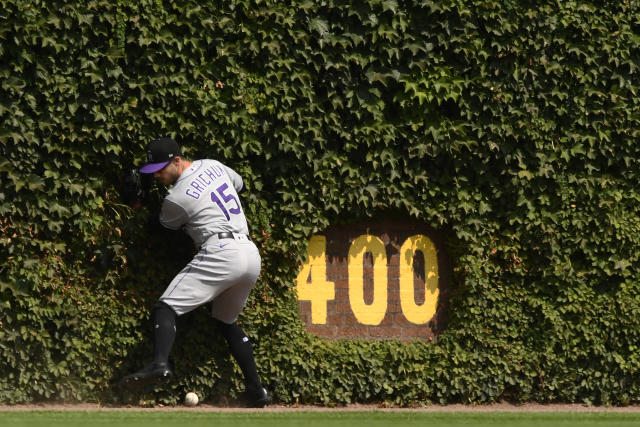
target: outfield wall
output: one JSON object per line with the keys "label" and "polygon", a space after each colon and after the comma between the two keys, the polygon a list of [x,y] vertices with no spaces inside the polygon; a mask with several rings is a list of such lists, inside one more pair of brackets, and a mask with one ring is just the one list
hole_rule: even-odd
{"label": "outfield wall", "polygon": [[446,0],[329,2],[124,0],[62,1],[0,0],[0,404],[54,401],[177,403],[186,390],[194,390],[206,401],[224,401],[242,392],[240,374],[203,308],[178,320],[179,332],[172,355],[177,381],[146,396],[122,396],[111,384],[150,356],[148,313],[165,286],[191,257],[194,248],[185,235],[151,231],[146,225],[164,190],[155,186],[149,207],[136,212],[121,204],[118,193],[123,170],[144,160],[144,145],[161,133],[183,144],[187,158],[217,158],[243,175],[247,191],[241,200],[263,259],[262,273],[240,322],[253,341],[261,376],[274,384],[277,402],[333,405],[359,402],[410,405],[426,403],[561,402],[624,405],[640,401],[640,296],[639,247],[640,11],[638,2]]}

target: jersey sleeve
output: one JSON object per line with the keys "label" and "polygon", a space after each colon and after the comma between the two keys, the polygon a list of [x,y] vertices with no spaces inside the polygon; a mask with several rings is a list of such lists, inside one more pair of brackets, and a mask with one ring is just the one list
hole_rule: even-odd
{"label": "jersey sleeve", "polygon": [[168,199],[164,199],[159,217],[160,223],[165,227],[174,230],[179,230],[183,225],[187,223],[188,219],[187,213],[182,207]]}
{"label": "jersey sleeve", "polygon": [[241,193],[244,188],[244,185],[243,180],[239,174],[232,169],[228,167],[224,164],[223,166],[227,174],[230,178],[232,182],[237,193]]}

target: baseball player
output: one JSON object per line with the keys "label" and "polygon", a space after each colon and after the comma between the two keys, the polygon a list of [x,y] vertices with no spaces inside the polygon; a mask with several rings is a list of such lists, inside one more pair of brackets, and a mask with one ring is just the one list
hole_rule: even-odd
{"label": "baseball player", "polygon": [[249,239],[247,222],[238,195],[244,187],[242,178],[232,169],[215,160],[208,159],[188,161],[181,156],[180,146],[171,138],[160,138],[151,142],[147,148],[148,163],[139,169],[141,174],[151,174],[166,186],[172,186],[163,200],[159,220],[163,226],[173,230],[182,229],[190,236],[198,249],[197,254],[171,282],[152,310],[154,359],[150,364],[123,379],[122,386],[134,390],[147,385],[169,380],[173,376],[167,361],[176,335],[176,317],[187,313],[207,303],[212,303],[211,314],[225,338],[233,356],[244,374],[248,406],[263,407],[272,400],[259,378],[250,341],[236,322],[258,277],[261,266],[261,258],[255,244]]}

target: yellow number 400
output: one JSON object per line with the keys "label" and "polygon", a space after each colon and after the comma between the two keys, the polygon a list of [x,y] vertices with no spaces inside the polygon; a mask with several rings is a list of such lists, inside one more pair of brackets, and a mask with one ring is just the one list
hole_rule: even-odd
{"label": "yellow number 400", "polygon": [[[388,303],[387,257],[384,243],[377,236],[363,235],[355,239],[349,248],[348,265],[348,286],[350,307],[359,323],[366,325],[379,325],[386,315]],[[413,324],[425,324],[432,318],[436,311],[438,295],[438,264],[436,248],[431,240],[423,235],[415,235],[406,239],[400,250],[400,275],[399,280],[401,309],[406,319]],[[335,283],[326,280],[326,238],[320,235],[311,237],[308,246],[308,260],[303,266],[297,277],[297,289],[299,301],[311,301],[311,323],[316,324],[327,324],[327,302],[335,298]],[[415,302],[413,258],[416,251],[422,252],[425,262],[425,301],[421,305]],[[367,305],[364,299],[363,258],[367,252],[373,254],[373,301]]]}

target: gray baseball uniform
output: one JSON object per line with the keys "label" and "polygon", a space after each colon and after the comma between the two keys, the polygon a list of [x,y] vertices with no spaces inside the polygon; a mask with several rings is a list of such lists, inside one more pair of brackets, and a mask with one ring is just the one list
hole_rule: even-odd
{"label": "gray baseball uniform", "polygon": [[212,317],[227,323],[234,323],[246,303],[249,293],[254,286],[260,271],[261,259],[257,248],[249,238],[247,222],[237,193],[243,188],[242,178],[233,170],[216,160],[195,160],[181,175],[164,199],[160,215],[160,223],[171,230],[183,229],[192,239],[199,250],[191,262],[174,278],[160,298],[162,302],[170,306],[179,315],[185,314],[202,305],[212,301]]}
{"label": "gray baseball uniform", "polygon": [[184,314],[208,302],[212,302],[212,312],[217,328],[224,337],[231,353],[243,373],[247,406],[263,407],[271,403],[271,397],[259,377],[250,340],[236,322],[259,275],[261,260],[258,250],[249,237],[247,223],[238,195],[243,188],[243,181],[236,172],[215,160],[198,160],[191,162],[182,159],[180,147],[174,139],[162,137],[151,141],[146,148],[148,162],[138,169],[141,174],[151,174],[165,185],[172,185],[163,202],[159,219],[162,225],[174,230],[183,229],[192,239],[199,250],[194,258],[172,281],[151,311],[153,347],[153,361],[137,371],[124,377],[120,383],[123,388],[136,391],[143,390],[151,385],[170,380],[173,374],[169,364],[169,356],[176,334],[176,316]]}

